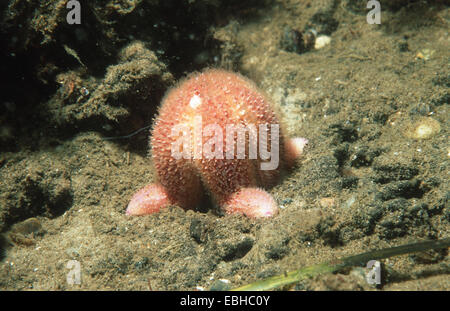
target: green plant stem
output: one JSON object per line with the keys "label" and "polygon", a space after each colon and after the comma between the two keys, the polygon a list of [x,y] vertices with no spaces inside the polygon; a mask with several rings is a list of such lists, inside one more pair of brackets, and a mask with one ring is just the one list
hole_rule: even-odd
{"label": "green plant stem", "polygon": [[420,242],[384,249],[371,251],[353,256],[343,258],[332,263],[328,262],[303,268],[249,284],[238,288],[232,289],[234,291],[254,291],[269,290],[281,287],[295,283],[307,278],[313,277],[320,274],[336,272],[347,267],[364,265],[370,260],[376,260],[383,259],[395,256],[425,251],[433,249],[438,249],[450,247],[450,238],[440,240]]}

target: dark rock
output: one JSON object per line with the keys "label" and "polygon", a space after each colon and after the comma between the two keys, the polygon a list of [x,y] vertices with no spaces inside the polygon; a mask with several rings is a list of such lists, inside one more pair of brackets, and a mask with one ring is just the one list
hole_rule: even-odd
{"label": "dark rock", "polygon": [[244,257],[252,248],[254,244],[254,239],[248,237],[244,237],[243,239],[238,241],[228,240],[218,244],[219,256],[225,261],[230,261],[238,259]]}
{"label": "dark rock", "polygon": [[301,54],[313,48],[315,40],[315,33],[311,32],[312,31],[301,32],[297,30],[287,27],[285,27],[282,37],[280,40],[280,48],[288,52],[295,52],[293,53]]}

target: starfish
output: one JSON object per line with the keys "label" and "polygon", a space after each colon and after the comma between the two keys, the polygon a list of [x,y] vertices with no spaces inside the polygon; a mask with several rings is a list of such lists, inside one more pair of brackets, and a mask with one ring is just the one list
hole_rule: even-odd
{"label": "starfish", "polygon": [[200,204],[205,190],[209,193],[214,202],[228,214],[239,213],[255,218],[274,216],[278,210],[277,204],[271,195],[262,188],[271,188],[279,181],[282,169],[291,168],[302,153],[307,140],[299,137],[288,139],[279,118],[266,95],[251,81],[239,74],[217,69],[211,69],[190,76],[168,91],[163,100],[152,130],[150,142],[153,162],[157,177],[157,182],[146,186],[134,194],[126,210],[127,215],[142,215],[154,213],[170,205],[177,205],[185,209],[193,209]]}

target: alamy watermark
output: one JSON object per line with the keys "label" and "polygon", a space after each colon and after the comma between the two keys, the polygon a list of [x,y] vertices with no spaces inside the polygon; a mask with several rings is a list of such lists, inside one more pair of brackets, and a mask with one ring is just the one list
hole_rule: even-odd
{"label": "alamy watermark", "polygon": [[75,260],[70,260],[69,262],[68,260],[66,267],[69,271],[66,276],[66,280],[69,285],[80,285],[81,283],[81,266],[79,261]]}
{"label": "alamy watermark", "polygon": [[381,266],[379,261],[375,260],[369,260],[371,261],[367,262],[366,268],[371,270],[369,270],[366,275],[366,280],[368,284],[377,284],[377,285],[381,284]]}
{"label": "alamy watermark", "polygon": [[[66,15],[66,19],[67,23],[71,25],[76,24],[81,24],[81,5],[79,1],[75,0],[69,0],[66,5],[66,8],[70,10]],[[375,0],[371,0],[367,2],[366,8],[371,9],[368,13],[366,17],[367,23],[372,24],[381,24],[381,5],[379,1]]]}
{"label": "alamy watermark", "polygon": [[67,23],[71,25],[76,24],[81,24],[81,5],[79,1],[75,0],[71,0],[67,2],[66,7],[66,8],[71,10],[67,13],[66,18]]}
{"label": "alamy watermark", "polygon": [[[194,117],[193,132],[188,124],[179,124],[173,127],[171,131],[171,137],[175,137],[176,141],[172,143],[171,150],[172,157],[176,159],[224,159],[224,154],[226,159],[246,159],[246,139],[248,134],[248,159],[258,159],[257,151],[259,151],[259,158],[263,160],[260,164],[260,170],[274,170],[278,168],[279,162],[279,124],[259,124],[258,128],[253,124],[241,125],[243,124],[227,124],[225,127],[225,147],[223,139],[223,128],[217,124],[209,124],[203,127],[201,115]],[[205,137],[209,138],[204,144],[203,141]],[[268,141],[270,139],[270,149]]]}
{"label": "alamy watermark", "polygon": [[379,1],[373,0],[371,0],[367,2],[367,6],[366,7],[367,9],[371,9],[368,13],[366,17],[367,23],[372,24],[381,24],[381,6]]}

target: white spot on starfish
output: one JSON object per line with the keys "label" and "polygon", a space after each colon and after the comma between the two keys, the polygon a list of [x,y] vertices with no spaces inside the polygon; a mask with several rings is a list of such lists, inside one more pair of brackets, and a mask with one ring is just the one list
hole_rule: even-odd
{"label": "white spot on starfish", "polygon": [[189,106],[194,109],[195,109],[201,105],[202,104],[202,100],[199,95],[194,94],[192,98],[190,99]]}

